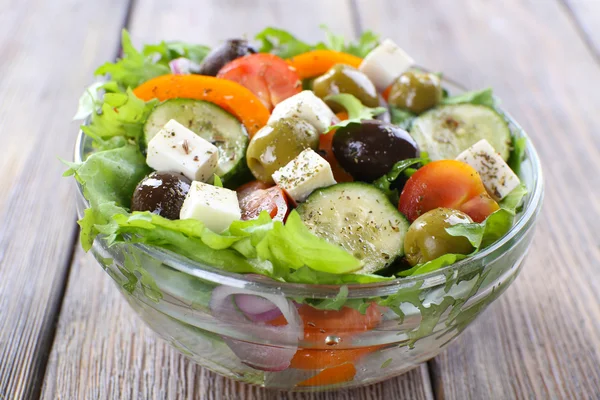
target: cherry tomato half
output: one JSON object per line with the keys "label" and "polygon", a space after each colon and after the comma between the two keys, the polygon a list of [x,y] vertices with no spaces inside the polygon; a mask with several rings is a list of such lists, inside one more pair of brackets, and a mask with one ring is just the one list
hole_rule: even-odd
{"label": "cherry tomato half", "polygon": [[429,163],[416,171],[408,180],[401,194],[398,209],[412,222],[422,214],[438,207],[452,208],[466,213],[476,222],[481,222],[489,215],[499,209],[499,205],[487,193],[479,175],[475,169],[463,162],[455,160],[440,160]]}
{"label": "cherry tomato half", "polygon": [[247,88],[255,94],[269,110],[282,101],[298,93],[302,90],[302,83],[295,69],[282,59],[272,54],[262,53],[255,53],[234,60],[224,65],[217,75],[217,78],[221,78],[236,82]]}
{"label": "cherry tomato half", "polygon": [[258,217],[262,211],[267,211],[273,220],[284,221],[287,216],[289,209],[285,194],[282,189],[277,186],[270,187],[265,182],[255,181],[244,185],[238,188],[238,200],[242,214],[242,220],[250,220]]}

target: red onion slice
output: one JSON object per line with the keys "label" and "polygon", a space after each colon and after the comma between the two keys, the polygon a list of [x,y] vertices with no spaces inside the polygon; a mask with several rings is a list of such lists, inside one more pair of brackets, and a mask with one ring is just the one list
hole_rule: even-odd
{"label": "red onion slice", "polygon": [[[220,321],[221,325],[234,333],[241,332],[245,335],[260,340],[261,344],[224,337],[224,341],[243,363],[253,368],[265,371],[282,371],[289,367],[292,358],[297,350],[299,341],[304,335],[302,322],[293,302],[280,295],[264,294],[259,295],[249,290],[224,286],[223,285],[213,289],[210,305],[214,318]],[[287,321],[287,325],[281,326],[271,326],[255,319],[270,320],[273,315],[283,315]],[[270,319],[266,319],[268,313]]]}
{"label": "red onion slice", "polygon": [[194,71],[198,70],[199,65],[193,62],[189,59],[182,57],[169,61],[169,65],[172,73],[176,75],[181,75],[190,74]]}

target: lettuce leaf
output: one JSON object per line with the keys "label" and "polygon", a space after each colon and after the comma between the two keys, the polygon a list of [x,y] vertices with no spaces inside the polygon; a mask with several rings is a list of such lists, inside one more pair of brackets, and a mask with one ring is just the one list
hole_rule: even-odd
{"label": "lettuce leaf", "polygon": [[157,44],[145,45],[142,50],[142,54],[147,57],[154,59],[157,64],[161,64],[168,67],[170,61],[182,57],[186,58],[197,64],[201,63],[210,51],[210,47],[203,45],[194,44],[177,41],[167,42],[163,41]]}
{"label": "lettuce leaf", "polygon": [[125,93],[119,92],[112,92],[116,88],[109,82],[101,87],[107,91],[104,95],[100,113],[92,113],[90,124],[81,126],[84,133],[92,138],[97,142],[101,144],[106,140],[116,137],[120,137],[137,141],[143,132],[143,125],[151,111],[158,102],[157,100],[153,100],[146,102],[136,97],[130,88]]}
{"label": "lettuce leaf", "polygon": [[273,27],[268,27],[256,35],[255,39],[262,42],[258,52],[265,52],[275,54],[282,58],[290,58],[309,51],[319,49],[329,49],[354,55],[363,58],[374,48],[379,44],[379,36],[371,31],[365,31],[356,42],[346,42],[343,36],[334,34],[324,25],[320,25],[326,35],[326,41],[312,45],[300,40],[287,31]]}
{"label": "lettuce leaf", "polygon": [[272,27],[267,27],[256,35],[255,39],[261,42],[261,47],[259,48],[259,52],[271,53],[285,59],[313,50],[314,47],[298,39],[287,31]]}
{"label": "lettuce leaf", "polygon": [[508,163],[509,167],[519,176],[520,172],[522,162],[525,158],[526,147],[527,143],[527,139],[524,137],[517,138],[513,136],[512,141],[512,149],[509,156]]}
{"label": "lettuce leaf", "polygon": [[170,73],[170,68],[163,63],[156,63],[151,56],[147,56],[136,50],[131,41],[128,31],[123,28],[122,35],[122,58],[113,63],[108,62],[99,67],[95,72],[95,75],[110,75],[110,79],[116,82],[123,88],[133,88],[138,86],[142,83],[158,76]]}
{"label": "lettuce leaf", "polygon": [[397,189],[392,189],[391,186],[400,176],[404,172],[414,165],[419,164],[424,164],[428,162],[428,157],[424,153],[424,157],[418,158],[407,159],[397,162],[387,174],[377,179],[373,183],[373,185],[384,192],[392,202],[393,204],[397,204],[399,196]]}
{"label": "lettuce leaf", "polygon": [[392,124],[396,125],[405,130],[409,130],[411,126],[413,121],[416,117],[416,115],[406,110],[401,109],[391,106],[390,109],[391,116],[391,120]]}
{"label": "lettuce leaf", "polygon": [[86,118],[94,112],[97,112],[100,107],[102,103],[100,96],[100,92],[105,82],[95,82],[86,88],[84,92],[80,97],[77,111],[72,120],[82,120]]}
{"label": "lettuce leaf", "polygon": [[401,277],[415,276],[435,271],[442,268],[450,265],[467,257],[467,255],[459,254],[445,254],[435,259],[422,264],[418,264],[411,268],[400,272],[397,275]]}
{"label": "lettuce leaf", "polygon": [[380,43],[380,36],[369,30],[362,33],[357,42],[350,42],[346,44],[345,38],[341,35],[336,35],[324,24],[319,27],[324,30],[326,35],[326,42],[317,45],[316,48],[325,48],[350,54],[363,58]]}
{"label": "lettuce leaf", "polygon": [[365,106],[353,95],[344,93],[334,95],[330,95],[325,98],[326,101],[332,101],[337,103],[344,107],[348,114],[348,119],[347,119],[329,127],[325,133],[337,128],[344,127],[350,124],[359,123],[364,120],[370,120],[386,111],[385,107],[377,107],[373,108]]}
{"label": "lettuce leaf", "polygon": [[483,105],[489,107],[494,107],[496,103],[494,98],[492,88],[482,90],[466,92],[458,95],[444,98],[441,102],[443,104],[458,104],[467,103],[479,105]]}
{"label": "lettuce leaf", "polygon": [[256,247],[259,258],[265,260],[269,260],[280,267],[285,266],[296,269],[306,266],[316,271],[337,274],[342,274],[358,270],[362,267],[362,263],[345,250],[322,239],[312,234],[304,224],[298,214],[294,209],[287,218],[285,225],[279,221],[274,221],[272,230],[268,232]]}

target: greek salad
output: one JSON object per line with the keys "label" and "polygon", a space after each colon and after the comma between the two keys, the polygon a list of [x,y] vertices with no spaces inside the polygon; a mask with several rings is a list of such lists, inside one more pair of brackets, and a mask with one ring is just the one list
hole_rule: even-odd
{"label": "greek salad", "polygon": [[[181,42],[163,42],[137,50],[124,30],[122,58],[99,67],[95,73],[104,79],[90,86],[82,96],[76,118],[87,119],[81,129],[93,142],[83,162],[69,163],[68,175],[75,175],[89,204],[80,222],[82,246],[88,251],[96,240],[113,243],[140,243],[156,246],[227,272],[261,275],[277,281],[308,284],[347,285],[384,281],[432,272],[475,254],[501,238],[511,227],[527,192],[518,175],[525,150],[525,139],[514,137],[490,89],[453,95],[446,90],[441,74],[420,69],[410,55],[392,41],[367,32],[352,44],[329,32],[327,43],[309,44],[280,29],[266,28],[251,41],[241,38],[227,40],[214,48]],[[342,295],[322,307],[308,299],[274,309],[272,301],[238,297],[237,309],[256,322],[274,324],[285,312],[303,320],[319,320],[331,330],[344,325],[344,320],[361,321],[361,330],[373,329],[381,318],[375,303],[347,304]],[[265,370],[315,367],[315,360],[292,351],[276,360],[253,360],[252,367]],[[220,314],[229,306],[218,298],[228,294],[215,292],[210,305]],[[325,340],[327,335],[316,331],[312,336]],[[346,354],[350,360],[361,354]]]}

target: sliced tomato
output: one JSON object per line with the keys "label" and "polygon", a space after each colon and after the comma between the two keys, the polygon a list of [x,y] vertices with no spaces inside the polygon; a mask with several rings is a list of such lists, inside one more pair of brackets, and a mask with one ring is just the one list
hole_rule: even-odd
{"label": "sliced tomato", "polygon": [[[305,304],[298,307],[298,312],[304,324],[304,341],[320,344],[325,344],[326,336],[336,336],[340,338],[340,342],[349,341],[352,336],[359,333],[374,329],[381,322],[381,309],[374,303],[369,306],[364,315],[352,308],[344,307],[339,310],[318,310]],[[353,363],[363,356],[380,348],[379,345],[359,348],[341,349],[313,349],[299,348],[291,361],[290,367],[307,370],[318,370],[332,368],[349,363]],[[282,315],[267,323],[273,326],[280,326],[288,324]]]}
{"label": "sliced tomato", "polygon": [[488,194],[477,171],[466,163],[455,160],[440,160],[429,163],[417,170],[407,181],[401,194],[398,208],[411,222],[427,211],[440,207],[450,208],[465,212],[476,222],[481,222],[494,211],[498,210],[499,206]]}
{"label": "sliced tomato", "polygon": [[267,211],[273,220],[284,221],[287,216],[289,209],[286,197],[282,189],[277,186],[269,187],[264,182],[255,181],[238,188],[238,200],[242,214],[242,220],[249,220],[257,218],[262,211]]}
{"label": "sliced tomato", "polygon": [[256,95],[269,110],[282,101],[298,93],[302,90],[302,84],[298,74],[286,61],[272,54],[264,53],[257,53],[245,56],[232,61],[223,66],[221,70],[217,73],[217,78],[221,78],[236,82],[247,88]]}
{"label": "sliced tomato", "polygon": [[379,323],[381,319],[381,309],[373,302],[368,308],[365,314],[361,314],[358,310],[348,307],[344,307],[339,310],[318,310],[310,306],[303,304],[298,310],[301,317],[304,322],[304,337],[305,341],[317,343],[321,344],[325,342],[327,336],[334,335],[340,338],[342,341],[351,337],[352,335],[370,330],[376,327]]}
{"label": "sliced tomato", "polygon": [[240,200],[253,192],[270,188],[273,185],[258,180],[254,180],[238,187],[236,190],[239,200]]}

